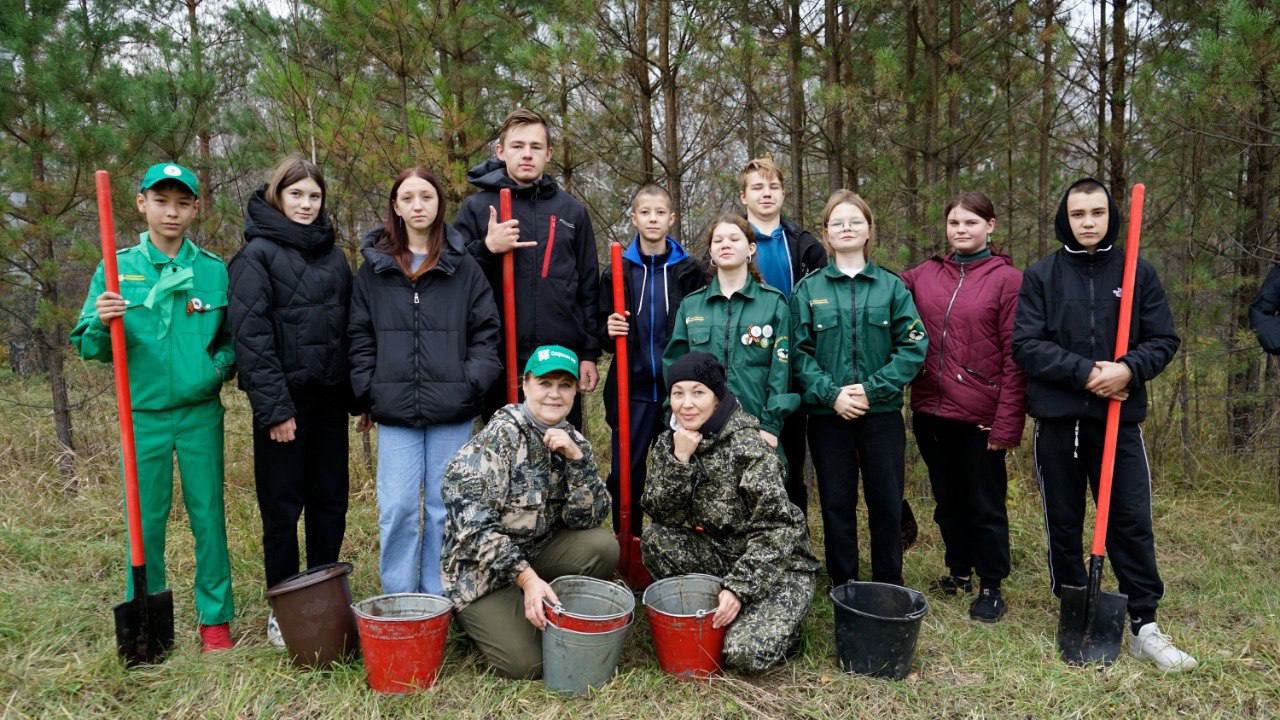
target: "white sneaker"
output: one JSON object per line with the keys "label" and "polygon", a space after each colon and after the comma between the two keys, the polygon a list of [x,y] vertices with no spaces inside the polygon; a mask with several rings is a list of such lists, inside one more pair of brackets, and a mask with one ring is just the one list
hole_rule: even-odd
{"label": "white sneaker", "polygon": [[1152,622],[1142,626],[1136,636],[1130,635],[1130,652],[1133,657],[1152,662],[1161,672],[1174,672],[1193,670],[1198,664],[1195,658],[1179,649],[1173,644],[1171,638],[1160,630],[1156,623]]}
{"label": "white sneaker", "polygon": [[266,618],[266,642],[272,643],[276,647],[284,647],[284,635],[280,634],[280,624],[275,622],[275,611]]}

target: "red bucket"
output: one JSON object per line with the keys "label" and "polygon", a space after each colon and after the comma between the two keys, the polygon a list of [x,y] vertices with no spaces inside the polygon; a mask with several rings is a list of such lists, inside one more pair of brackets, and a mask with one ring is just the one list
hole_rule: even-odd
{"label": "red bucket", "polygon": [[727,627],[712,628],[712,620],[722,585],[719,578],[699,573],[672,577],[655,582],[646,589],[643,599],[653,636],[656,653],[662,670],[681,679],[704,679],[721,672],[723,664],[723,643]]}
{"label": "red bucket", "polygon": [[625,626],[630,622],[635,604],[634,594],[626,586],[583,575],[567,575],[555,579],[549,584],[561,603],[557,607],[544,600],[543,607],[547,620],[558,628],[584,633],[605,633]]}
{"label": "red bucket", "polygon": [[374,597],[352,605],[359,629],[369,685],[376,692],[401,693],[430,688],[434,683],[442,664],[451,616],[452,603],[444,597],[424,594],[402,593]]}

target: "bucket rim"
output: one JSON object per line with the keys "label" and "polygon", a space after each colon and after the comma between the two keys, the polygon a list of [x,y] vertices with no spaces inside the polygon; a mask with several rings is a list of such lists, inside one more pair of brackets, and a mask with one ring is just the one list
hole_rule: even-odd
{"label": "bucket rim", "polygon": [[565,575],[554,579],[549,584],[555,589],[555,584],[561,580],[588,580],[592,584],[602,585],[617,589],[623,593],[619,596],[630,598],[630,608],[613,613],[599,615],[595,614],[589,615],[574,612],[564,609],[562,605],[551,604],[545,597],[542,601],[544,607],[552,610],[555,614],[578,620],[590,622],[595,621],[612,621],[624,616],[634,614],[635,606],[635,598],[634,593],[625,583],[609,581],[583,575]]}
{"label": "bucket rim", "polygon": [[[928,614],[929,608],[927,597],[921,592],[913,588],[887,583],[871,581],[857,581],[851,580],[829,589],[828,596],[834,606],[854,614],[886,622],[901,623],[912,623],[918,621]],[[881,586],[898,591],[905,591],[911,595],[913,601],[918,599],[921,605],[919,608],[903,616],[886,616],[851,607],[840,601],[836,596],[836,591],[840,588],[851,585],[864,586]]]}
{"label": "bucket rim", "polygon": [[616,628],[600,632],[586,632],[575,630],[552,624],[548,622],[544,631],[554,628],[555,632],[586,637],[590,637],[601,638],[612,634],[626,632],[635,622],[635,616],[633,612],[626,623]]}
{"label": "bucket rim", "polygon": [[646,610],[661,614],[666,617],[681,618],[692,618],[699,619],[715,613],[715,607],[697,611],[693,613],[672,613],[653,607],[649,601],[649,593],[665,584],[684,579],[710,580],[719,587],[717,594],[724,588],[722,577],[704,573],[685,573],[656,580],[646,588],[642,596],[641,601]]}
{"label": "bucket rim", "polygon": [[284,580],[268,589],[265,594],[266,598],[270,599],[319,584],[326,581],[349,575],[353,570],[353,564],[346,562],[335,562],[311,568],[296,574]]}
{"label": "bucket rim", "polygon": [[[450,599],[442,595],[427,593],[388,593],[363,599],[350,605],[352,612],[359,618],[372,621],[389,623],[410,622],[420,622],[437,618],[453,610],[454,604]],[[403,598],[405,597],[426,598],[443,601],[444,605],[441,609],[425,614],[406,617],[389,617],[374,615],[364,611],[360,607],[370,605],[377,601],[392,598]]]}

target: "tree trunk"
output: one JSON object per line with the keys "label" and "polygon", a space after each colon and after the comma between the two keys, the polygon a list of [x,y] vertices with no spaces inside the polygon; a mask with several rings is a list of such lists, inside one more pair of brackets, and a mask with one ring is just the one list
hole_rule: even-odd
{"label": "tree trunk", "polygon": [[1110,188],[1117,201],[1123,205],[1127,198],[1126,146],[1127,68],[1128,37],[1125,16],[1127,10],[1128,0],[1114,0],[1113,11],[1113,52],[1110,97],[1111,120],[1109,153],[1110,165]]}
{"label": "tree trunk", "polygon": [[842,64],[845,48],[841,34],[838,0],[824,0],[824,31],[826,50],[826,80],[828,93],[839,93],[835,101],[829,103],[826,109],[827,117],[827,146],[826,151],[827,159],[828,192],[843,187],[842,171],[843,167],[841,147],[844,134],[843,112],[847,105],[843,97],[845,89],[841,84]]}
{"label": "tree trunk", "polygon": [[659,73],[663,91],[664,115],[666,146],[664,150],[667,159],[668,189],[672,199],[672,210],[675,215],[677,236],[684,237],[684,215],[682,201],[682,187],[683,173],[681,151],[679,140],[679,116],[677,78],[678,67],[672,65],[670,48],[672,12],[670,0],[661,0],[659,4]]}
{"label": "tree trunk", "polygon": [[1048,239],[1052,231],[1049,165],[1051,161],[1051,134],[1053,125],[1054,85],[1054,63],[1053,42],[1058,30],[1056,22],[1056,0],[1044,0],[1043,29],[1040,39],[1042,47],[1041,89],[1040,110],[1037,126],[1038,138],[1038,201],[1037,228],[1038,258],[1048,254]]}
{"label": "tree trunk", "polygon": [[[956,140],[961,131],[960,104],[962,91],[957,87],[962,76],[962,55],[960,46],[961,24],[961,0],[949,0],[949,15],[948,55],[946,59],[947,89],[947,118],[945,174],[947,192],[948,196],[954,196],[959,190],[960,159],[959,144]],[[1008,73],[1006,68],[1006,100],[1008,99],[1009,89]],[[1011,158],[1012,148],[1012,136],[1006,145]],[[1012,194],[1007,202],[1012,209]],[[1004,42],[1003,47],[1007,49],[1009,44]]]}
{"label": "tree trunk", "polygon": [[904,85],[907,89],[905,115],[906,141],[902,143],[904,158],[908,228],[903,238],[909,250],[909,263],[913,265],[918,261],[918,234],[921,228],[920,189],[920,152],[918,144],[921,136],[918,120],[918,100],[914,88],[918,74],[917,60],[920,31],[918,20],[918,6],[914,0],[908,1],[905,43],[906,49]]}
{"label": "tree trunk", "polygon": [[792,192],[787,194],[793,199],[794,221],[803,227],[805,223],[804,142],[805,117],[804,110],[804,78],[801,71],[802,53],[801,20],[801,0],[789,0],[788,27],[788,70],[791,164]]}
{"label": "tree trunk", "polygon": [[653,126],[653,98],[654,88],[649,76],[650,68],[648,45],[649,0],[638,0],[636,16],[636,36],[633,51],[633,77],[638,89],[641,144],[641,156],[643,183],[653,183],[655,175],[655,168]]}
{"label": "tree trunk", "polygon": [[1107,23],[1106,0],[1100,0],[1099,18],[1100,26],[1097,38],[1098,48],[1096,114],[1096,135],[1097,151],[1095,176],[1100,179],[1106,175],[1108,153],[1107,132],[1107,103],[1109,62],[1107,52]]}
{"label": "tree trunk", "polygon": [[[213,98],[203,97],[196,108],[199,126],[197,133],[198,162],[196,170],[201,192],[201,201],[205,208],[211,210],[214,206],[210,173],[211,157],[211,134],[208,121],[210,115],[208,102]],[[191,47],[192,68],[197,78],[197,86],[201,88],[201,92],[205,92],[202,37],[200,33],[197,15],[197,9],[203,0],[185,0]]]}
{"label": "tree trunk", "polygon": [[[920,30],[924,45],[924,53],[926,81],[924,104],[924,180],[929,192],[933,192],[938,180],[938,161],[939,157],[937,136],[938,124],[938,101],[941,67],[939,32],[939,0],[925,0],[925,18]],[[923,232],[927,238],[929,232]]]}
{"label": "tree trunk", "polygon": [[[60,449],[56,463],[66,483],[65,490],[74,493],[79,489],[75,478],[73,428],[65,371],[65,347],[68,330],[56,311],[60,306],[59,280],[56,274],[37,272],[41,304],[53,311],[36,327],[43,364],[48,374],[56,436]],[[35,204],[43,218],[56,216],[56,209],[51,206],[48,192],[46,167],[43,152],[37,149],[32,152],[32,182]],[[46,229],[37,229],[35,247],[41,263],[53,266],[57,264],[56,237]],[[46,131],[42,125],[31,134],[38,138],[46,138]]]}

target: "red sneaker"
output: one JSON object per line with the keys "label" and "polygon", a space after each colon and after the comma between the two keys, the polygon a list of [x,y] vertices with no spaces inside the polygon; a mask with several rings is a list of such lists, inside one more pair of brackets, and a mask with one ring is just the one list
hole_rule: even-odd
{"label": "red sneaker", "polygon": [[202,642],[202,652],[209,652],[233,649],[234,643],[229,628],[229,622],[217,625],[201,625],[199,631]]}

